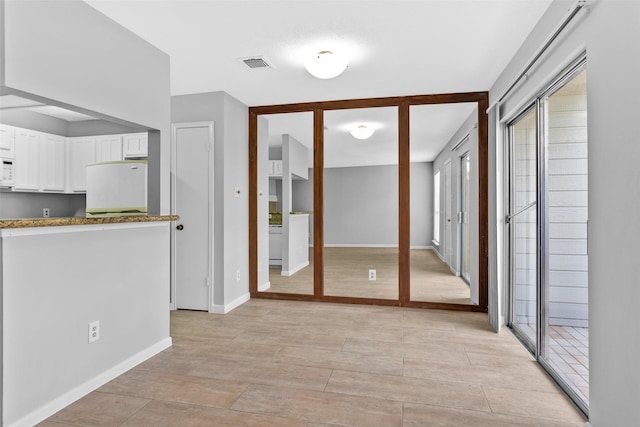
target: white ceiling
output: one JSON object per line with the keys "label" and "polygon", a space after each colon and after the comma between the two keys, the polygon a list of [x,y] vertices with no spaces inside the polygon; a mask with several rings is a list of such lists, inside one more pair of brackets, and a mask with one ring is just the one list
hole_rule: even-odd
{"label": "white ceiling", "polygon": [[[91,5],[171,56],[171,95],[219,91],[224,91],[250,106],[344,99],[474,91],[489,90],[552,0],[458,0],[428,1],[381,0],[375,1],[347,0],[248,1],[128,0],[85,0]],[[415,113],[421,120],[412,120],[412,148],[415,137],[416,158],[432,160],[472,111],[466,106],[446,111],[447,106],[440,106],[434,116],[426,110]],[[320,50],[340,51],[349,57],[350,65],[342,75],[329,81],[312,78],[303,67],[304,57]],[[271,69],[250,69],[238,59],[264,55],[275,66]],[[330,132],[349,121],[369,119],[347,116],[335,118],[335,125],[327,124]],[[380,144],[371,139],[368,152],[379,160],[385,153],[373,154],[373,147]],[[364,163],[357,152],[346,164]],[[292,128],[297,126],[292,121],[271,126]],[[353,138],[343,131],[341,147]],[[387,132],[380,130],[373,138],[379,139]],[[427,122],[428,126],[413,125]]]}
{"label": "white ceiling", "polygon": [[69,122],[92,120],[96,120],[95,117],[90,116],[63,108],[55,106],[46,105],[39,102],[13,95],[2,95],[0,98],[0,111],[15,110],[17,109],[34,112],[63,120]]}

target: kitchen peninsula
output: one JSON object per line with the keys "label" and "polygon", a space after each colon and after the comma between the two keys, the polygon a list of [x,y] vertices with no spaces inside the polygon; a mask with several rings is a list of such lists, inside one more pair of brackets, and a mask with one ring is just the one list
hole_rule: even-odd
{"label": "kitchen peninsula", "polygon": [[0,219],[0,283],[2,287],[2,301],[3,415],[8,424],[28,425],[89,392],[171,345],[169,333],[170,225],[178,216],[128,216],[109,218]]}

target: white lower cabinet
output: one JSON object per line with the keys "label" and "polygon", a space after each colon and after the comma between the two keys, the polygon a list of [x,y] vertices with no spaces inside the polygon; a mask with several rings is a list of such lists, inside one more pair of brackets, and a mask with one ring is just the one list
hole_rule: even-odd
{"label": "white lower cabinet", "polygon": [[15,181],[14,190],[21,191],[39,191],[39,176],[40,158],[39,147],[40,137],[39,133],[23,129],[16,129],[15,134],[15,161],[14,166],[15,170],[14,181]]}
{"label": "white lower cabinet", "polygon": [[66,191],[71,193],[86,192],[86,165],[96,162],[96,137],[74,137],[68,138],[67,153],[67,170],[68,174]]}
{"label": "white lower cabinet", "polygon": [[48,192],[63,192],[65,189],[65,171],[66,163],[65,158],[66,138],[60,136],[48,134],[41,134],[40,144],[39,177],[39,189]]}

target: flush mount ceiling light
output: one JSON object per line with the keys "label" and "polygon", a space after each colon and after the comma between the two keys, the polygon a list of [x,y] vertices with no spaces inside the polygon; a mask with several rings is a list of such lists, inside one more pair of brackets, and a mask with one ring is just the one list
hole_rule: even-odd
{"label": "flush mount ceiling light", "polygon": [[304,64],[307,71],[316,78],[323,79],[330,79],[338,76],[347,68],[348,64],[347,59],[339,54],[327,50],[323,50],[310,57]]}
{"label": "flush mount ceiling light", "polygon": [[363,124],[362,124],[350,130],[350,133],[354,138],[362,140],[370,138],[373,134],[375,130]]}

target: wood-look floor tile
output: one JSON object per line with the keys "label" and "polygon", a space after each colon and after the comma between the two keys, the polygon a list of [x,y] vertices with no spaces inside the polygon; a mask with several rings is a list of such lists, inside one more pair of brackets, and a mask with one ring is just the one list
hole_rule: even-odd
{"label": "wood-look floor tile", "polygon": [[191,370],[188,375],[208,378],[212,378],[224,380],[283,386],[314,390],[323,390],[332,371],[331,369],[306,366],[293,365],[256,360],[250,361],[234,360],[230,358],[210,358]]}
{"label": "wood-look floor tile", "polygon": [[395,375],[402,375],[403,361],[402,357],[392,357],[365,355],[348,352],[301,348],[302,347],[284,347],[280,352],[275,359],[277,362],[296,365],[321,367],[334,369],[347,370]]}
{"label": "wood-look floor tile", "polygon": [[408,402],[486,411],[490,410],[487,402],[480,386],[474,384],[450,382],[415,378],[334,370],[324,391],[330,392],[371,397]]}
{"label": "wood-look floor tile", "polygon": [[345,427],[344,425],[332,424],[323,423],[311,422],[307,422],[306,427]]}
{"label": "wood-look floor tile", "polygon": [[519,351],[523,347],[513,337],[510,333],[504,332],[500,334],[496,334],[495,332],[479,331],[475,333],[468,331],[461,332],[455,331],[448,331],[422,328],[418,326],[413,325],[404,329],[404,343],[427,344],[438,342],[446,342],[460,344],[471,350],[485,348],[493,350],[499,348],[506,349],[513,349]]}
{"label": "wood-look floor tile", "polygon": [[64,427],[75,426],[72,424],[63,423],[59,422],[55,422],[47,420],[46,420],[42,422],[35,425],[38,427]]}
{"label": "wood-look floor tile", "polygon": [[469,364],[469,361],[463,345],[458,344],[440,343],[434,343],[430,345],[385,342],[381,341],[356,338],[347,338],[342,349],[342,351],[391,357],[403,357],[420,358],[430,360],[446,360],[452,363]]}
{"label": "wood-look floor tile", "polygon": [[558,390],[551,392],[546,392],[519,390],[487,386],[482,386],[489,402],[492,412],[497,413],[515,415],[529,417],[535,417],[566,422],[582,422],[584,421],[565,395]]}
{"label": "wood-look floor tile", "polygon": [[302,421],[283,417],[276,417],[246,413],[224,409],[160,401],[152,401],[146,406],[120,426],[125,427],[203,427],[207,426],[226,427],[305,427],[306,423]]}
{"label": "wood-look floor tile", "polygon": [[214,340],[198,339],[191,337],[180,337],[168,351],[181,356],[200,357],[205,357],[231,355],[235,358],[250,359],[254,358],[263,359],[269,359],[276,355],[282,347],[277,345],[261,344],[239,341],[228,339],[218,339]]}
{"label": "wood-look floor tile", "polygon": [[314,334],[312,335],[299,333],[294,330],[284,332],[274,331],[269,334],[257,331],[247,331],[235,338],[235,342],[241,342],[257,344],[264,344],[286,346],[293,346],[312,347],[333,350],[340,350],[345,342],[345,338],[341,336]]}
{"label": "wood-look floor tile", "polygon": [[507,329],[498,334],[488,328],[487,314],[372,306],[265,300],[252,300],[225,315],[185,311],[171,312],[173,346],[103,387],[106,392],[94,392],[47,420],[43,427],[118,425],[126,420],[127,426],[245,426],[280,426],[341,427],[353,425],[400,425],[404,405],[405,426],[484,426],[565,426],[582,425],[581,417],[555,385],[551,383],[524,348]]}
{"label": "wood-look floor tile", "polygon": [[274,387],[259,385],[252,385],[241,396],[231,408],[240,411],[278,416],[287,416],[316,422],[349,426],[400,426],[402,415],[401,403],[383,399],[347,395],[279,387]]}
{"label": "wood-look floor tile", "polygon": [[567,423],[556,421],[544,420],[536,418],[528,418],[483,412],[409,403],[405,403],[403,409],[403,427],[457,427],[461,426],[480,427],[582,427],[583,423]]}
{"label": "wood-look floor tile", "polygon": [[169,351],[165,351],[157,355],[138,365],[139,368],[181,375],[186,375],[207,359],[203,357],[194,357],[178,355]]}
{"label": "wood-look floor tile", "polygon": [[49,418],[49,421],[66,423],[76,425],[97,427],[106,426],[118,426],[151,401],[150,399],[97,392],[92,392],[74,403],[63,409]]}
{"label": "wood-look floor tile", "polygon": [[99,391],[118,394],[185,403],[227,408],[234,402],[247,387],[249,383],[177,375],[140,369],[132,369],[100,388]]}
{"label": "wood-look floor tile", "polygon": [[517,369],[505,367],[499,368],[482,366],[462,365],[429,360],[405,358],[403,374],[408,377],[423,378],[445,381],[450,381],[490,385],[527,390],[548,391],[555,391],[555,384],[542,369],[534,361],[528,365],[522,365]]}
{"label": "wood-look floor tile", "polygon": [[536,363],[534,358],[526,350],[522,349],[522,351],[515,351],[506,353],[499,351],[466,351],[471,365],[478,366],[497,367],[496,368],[513,366],[518,367],[532,363]]}

